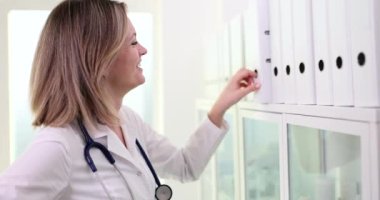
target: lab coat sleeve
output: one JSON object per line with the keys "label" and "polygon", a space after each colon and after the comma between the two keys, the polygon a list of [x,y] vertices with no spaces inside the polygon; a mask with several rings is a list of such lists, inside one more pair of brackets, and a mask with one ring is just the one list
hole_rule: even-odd
{"label": "lab coat sleeve", "polygon": [[224,137],[228,130],[228,126],[225,120],[221,129],[215,125],[207,117],[190,137],[188,141],[184,147],[180,148],[174,145],[164,136],[159,134],[154,131],[140,119],[137,116],[136,123],[140,125],[145,145],[145,148],[153,165],[160,177],[164,178],[175,179],[183,182],[197,180],[200,176],[214,152]]}
{"label": "lab coat sleeve", "polygon": [[53,199],[60,199],[63,192],[68,187],[70,172],[70,160],[68,152],[64,144],[47,133],[43,133],[38,135],[36,139],[29,147],[24,154],[19,157],[11,166],[0,175],[0,199],[12,200],[16,200],[26,199],[30,200]]}

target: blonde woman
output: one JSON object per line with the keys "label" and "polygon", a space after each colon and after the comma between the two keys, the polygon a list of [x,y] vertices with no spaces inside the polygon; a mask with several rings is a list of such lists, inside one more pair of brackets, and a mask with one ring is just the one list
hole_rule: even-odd
{"label": "blonde woman", "polygon": [[162,177],[188,181],[197,179],[226,132],[227,126],[222,117],[227,109],[249,93],[258,89],[260,85],[254,83],[255,73],[244,68],[233,76],[208,114],[208,118],[202,123],[189,140],[186,146],[180,149],[173,145],[163,136],[155,132],[147,125],[130,108],[122,106],[122,98],[131,90],[144,83],[145,79],[140,64],[142,56],[148,52],[137,40],[135,30],[127,15],[125,3],[108,0],[66,0],[59,4],[50,14],[42,32],[35,57],[31,77],[31,106],[35,117],[32,125],[39,127],[37,136],[26,152],[7,169],[0,177],[0,199],[8,200],[19,199],[35,200],[50,199],[75,200],[133,199],[137,200],[158,199],[171,199],[171,188],[161,184],[156,173]]}

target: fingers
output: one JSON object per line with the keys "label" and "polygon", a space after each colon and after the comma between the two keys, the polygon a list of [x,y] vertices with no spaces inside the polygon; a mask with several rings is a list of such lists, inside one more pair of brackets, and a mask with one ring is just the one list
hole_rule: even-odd
{"label": "fingers", "polygon": [[[256,70],[254,71],[250,70],[246,68],[242,68],[234,75],[233,79],[238,83],[240,87],[246,87],[251,85],[257,82],[258,81],[257,79],[258,75]],[[259,86],[260,85],[255,85],[255,88],[258,88]]]}
{"label": "fingers", "polygon": [[236,72],[235,76],[237,77],[235,78],[241,79],[246,77],[250,77],[257,78],[257,73],[256,73],[253,71],[246,68],[241,68],[240,70]]}
{"label": "fingers", "polygon": [[257,80],[253,85],[253,91],[256,91],[260,89],[261,87],[261,83]]}
{"label": "fingers", "polygon": [[229,82],[225,87],[218,99],[217,101],[221,106],[223,109],[227,109],[232,105],[236,103],[242,99],[245,96],[250,93],[258,90],[261,86],[260,82],[257,78],[257,72],[255,72],[246,68],[243,68],[236,72],[234,76],[232,76]]}
{"label": "fingers", "polygon": [[261,86],[261,84],[257,79],[256,81],[250,84],[245,86],[246,87],[241,87],[241,89],[242,89],[248,92],[248,93],[251,92],[259,90]]}

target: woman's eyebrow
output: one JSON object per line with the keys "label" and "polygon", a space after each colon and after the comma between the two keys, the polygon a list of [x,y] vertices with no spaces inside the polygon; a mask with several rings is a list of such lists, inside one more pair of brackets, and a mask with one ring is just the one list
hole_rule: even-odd
{"label": "woman's eyebrow", "polygon": [[127,37],[128,40],[130,40],[137,37],[135,36],[137,35],[135,31],[132,35],[128,36]]}

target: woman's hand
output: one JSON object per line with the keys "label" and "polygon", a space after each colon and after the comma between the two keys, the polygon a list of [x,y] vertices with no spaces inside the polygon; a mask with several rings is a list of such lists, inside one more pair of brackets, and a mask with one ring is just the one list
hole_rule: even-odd
{"label": "woman's hand", "polygon": [[245,96],[251,92],[257,91],[260,87],[262,85],[258,82],[256,73],[246,68],[242,68],[234,75],[232,77],[216,101],[211,109],[208,114],[209,119],[216,125],[219,127],[221,127],[223,120],[224,115],[227,110],[233,105],[239,101]]}

